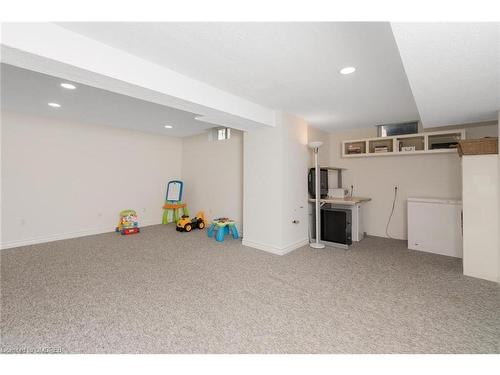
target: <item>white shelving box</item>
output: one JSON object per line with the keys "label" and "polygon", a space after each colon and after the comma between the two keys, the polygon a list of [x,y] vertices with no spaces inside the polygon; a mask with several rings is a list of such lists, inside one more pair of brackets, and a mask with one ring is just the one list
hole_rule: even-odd
{"label": "white shelving box", "polygon": [[342,157],[347,158],[404,155],[453,153],[457,152],[456,144],[461,140],[465,139],[465,129],[450,130],[431,132],[426,132],[413,134],[353,140],[342,141]]}

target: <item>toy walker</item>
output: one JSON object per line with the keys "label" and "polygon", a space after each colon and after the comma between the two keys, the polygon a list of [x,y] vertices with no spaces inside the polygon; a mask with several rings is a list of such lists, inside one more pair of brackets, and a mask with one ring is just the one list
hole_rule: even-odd
{"label": "toy walker", "polygon": [[227,218],[219,218],[213,220],[208,231],[208,237],[212,237],[215,231],[217,232],[215,236],[216,241],[223,242],[225,235],[232,234],[234,239],[238,239],[239,237],[238,231],[236,225],[234,221]]}
{"label": "toy walker", "polygon": [[174,222],[177,223],[182,216],[189,215],[186,203],[182,203],[183,182],[175,180],[169,182],[167,186],[167,190],[166,199],[165,203],[163,207],[164,210],[163,215],[162,224],[166,224]]}
{"label": "toy walker", "polygon": [[127,235],[139,233],[140,231],[137,214],[134,210],[125,210],[120,212],[120,219],[118,225],[115,230],[123,235]]}

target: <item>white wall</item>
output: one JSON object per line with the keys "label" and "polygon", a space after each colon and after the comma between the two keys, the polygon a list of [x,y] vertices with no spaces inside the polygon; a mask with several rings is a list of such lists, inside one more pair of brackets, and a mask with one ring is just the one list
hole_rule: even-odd
{"label": "white wall", "polygon": [[[365,204],[364,209],[365,231],[370,235],[386,237],[385,231],[392,204],[394,192],[394,186],[398,185],[398,195],[395,211],[389,229],[389,235],[394,238],[407,239],[407,209],[406,198],[411,197],[461,198],[461,170],[460,159],[457,154],[415,155],[358,158],[341,158],[341,141],[346,140],[373,137],[377,136],[375,127],[361,129],[331,133],[330,138],[330,166],[348,168],[343,174],[343,180],[344,188],[354,184],[354,195],[369,197],[373,200]],[[467,138],[471,138],[497,134],[497,125],[490,125],[483,127],[473,127],[465,129]]]}
{"label": "white wall", "polygon": [[182,167],[182,179],[185,184],[184,200],[188,204],[190,214],[194,215],[200,210],[204,210],[208,220],[217,217],[228,217],[236,221],[239,232],[243,231],[242,221],[243,215],[243,132],[231,129],[231,139],[218,141],[208,132],[194,136],[183,138]]}
{"label": "white wall", "polygon": [[13,113],[2,112],[2,247],[16,246],[113,230],[118,220],[119,211],[130,208],[138,211],[141,226],[160,223],[167,181],[181,178],[182,139],[87,124],[62,121]]}
{"label": "white wall", "polygon": [[281,222],[275,222],[271,225],[266,224],[271,221],[268,216],[274,217],[281,212],[282,203],[280,198],[281,176],[281,153],[280,138],[281,128],[278,126],[270,129],[262,128],[244,133],[243,206],[243,220],[245,229],[244,236],[244,244],[252,246],[265,246],[276,248],[281,248],[281,237],[279,233],[281,226]]}
{"label": "white wall", "polygon": [[473,155],[464,157],[462,161],[463,171],[463,269],[465,275],[481,278],[496,282],[500,281],[498,268],[500,252],[499,233],[499,213],[497,209],[499,196],[498,190],[499,186],[499,159],[497,155]]}
{"label": "white wall", "polygon": [[[303,245],[304,243],[308,243],[308,204],[307,179],[309,155],[310,151],[307,145],[308,142],[307,135],[308,124],[303,120],[297,117],[285,114],[280,119],[283,132],[282,175],[282,181],[280,194],[282,198],[282,247],[286,249],[295,249],[297,244]],[[293,220],[299,220],[297,224],[292,223]]]}
{"label": "white wall", "polygon": [[[307,243],[307,172],[308,160],[307,137],[307,124],[301,119],[282,113],[277,113],[276,128],[257,129],[244,134],[244,233],[243,244],[278,254],[284,254]],[[299,224],[293,224],[292,220],[298,220]]]}

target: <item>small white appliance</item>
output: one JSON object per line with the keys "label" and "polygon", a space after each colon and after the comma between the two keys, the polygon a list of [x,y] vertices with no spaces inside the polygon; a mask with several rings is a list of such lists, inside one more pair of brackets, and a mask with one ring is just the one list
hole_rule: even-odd
{"label": "small white appliance", "polygon": [[348,189],[338,188],[332,188],[330,189],[329,190],[329,196],[332,198],[338,198],[342,199],[348,197],[349,195],[349,191]]}
{"label": "small white appliance", "polygon": [[401,151],[405,152],[410,151],[415,151],[416,149],[416,147],[414,146],[402,146],[401,149]]}
{"label": "small white appliance", "polygon": [[462,224],[462,204],[461,200],[445,199],[413,198],[408,198],[408,248],[414,250],[429,252],[444,255],[461,258],[463,257]]}

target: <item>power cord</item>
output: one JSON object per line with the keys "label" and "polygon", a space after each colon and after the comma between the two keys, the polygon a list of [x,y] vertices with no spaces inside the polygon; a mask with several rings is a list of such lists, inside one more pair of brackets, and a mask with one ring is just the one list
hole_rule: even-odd
{"label": "power cord", "polygon": [[386,236],[391,239],[392,239],[388,231],[390,223],[391,220],[394,212],[397,195],[397,186],[395,186],[394,189],[394,198],[393,200],[391,212],[386,226]]}

